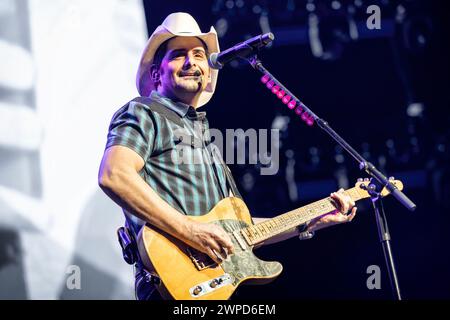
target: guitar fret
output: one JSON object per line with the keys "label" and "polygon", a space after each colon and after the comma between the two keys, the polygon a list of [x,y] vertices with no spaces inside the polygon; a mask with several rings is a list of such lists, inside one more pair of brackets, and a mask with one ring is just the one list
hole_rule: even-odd
{"label": "guitar fret", "polygon": [[263,235],[266,235],[268,231],[263,224],[261,224],[258,226],[258,230],[260,230]]}
{"label": "guitar fret", "polygon": [[270,224],[272,225],[274,229],[277,229],[279,226],[277,223],[272,220],[269,220]]}
{"label": "guitar fret", "polygon": [[251,228],[250,226],[249,231],[251,234],[252,238],[256,238],[257,237],[256,232],[252,226]]}
{"label": "guitar fret", "polygon": [[263,236],[259,229],[256,227],[256,228],[254,227],[253,229],[255,232],[257,238],[261,238]]}
{"label": "guitar fret", "polygon": [[252,241],[249,236],[248,232],[248,228],[244,228],[240,230],[241,234],[244,238],[246,240],[247,244],[251,245]]}
{"label": "guitar fret", "polygon": [[252,227],[248,227],[247,229],[251,243],[254,243],[254,240],[257,240],[258,236],[257,238],[256,232],[255,232]]}
{"label": "guitar fret", "polygon": [[264,225],[267,230],[271,233],[272,231],[272,225],[270,223],[264,222]]}

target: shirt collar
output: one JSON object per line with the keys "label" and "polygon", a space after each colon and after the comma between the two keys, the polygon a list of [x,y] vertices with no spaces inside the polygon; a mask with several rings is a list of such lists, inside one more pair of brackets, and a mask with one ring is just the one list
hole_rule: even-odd
{"label": "shirt collar", "polygon": [[169,98],[163,96],[157,92],[158,91],[153,90],[150,95],[150,98],[155,101],[158,102],[168,108],[180,115],[182,117],[184,117],[188,114],[189,117],[192,117],[196,118],[201,117],[205,117],[206,113],[207,112],[198,112],[191,106],[182,102],[176,102],[172,100]]}

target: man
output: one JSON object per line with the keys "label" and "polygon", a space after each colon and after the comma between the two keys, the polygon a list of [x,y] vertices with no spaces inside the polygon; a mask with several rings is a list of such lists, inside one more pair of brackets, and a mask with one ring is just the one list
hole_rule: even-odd
{"label": "man", "polygon": [[[208,64],[208,54],[220,51],[217,36],[213,26],[208,33],[202,33],[193,17],[186,13],[173,13],[167,17],[151,36],[143,53],[137,75],[137,87],[141,97],[133,100],[117,111],[111,122],[106,148],[99,171],[99,185],[113,200],[123,208],[132,233],[137,234],[145,223],[152,224],[198,250],[205,253],[218,264],[235,250],[230,237],[221,227],[213,224],[195,222],[187,216],[207,214],[216,203],[229,195],[228,186],[233,183],[226,176],[225,168],[212,160],[204,142],[209,138],[208,131],[209,127],[204,113],[196,110],[209,101],[214,93],[218,74],[218,70],[211,70]],[[340,204],[341,211],[332,213],[309,223],[300,230],[290,230],[271,242],[276,242],[302,233],[303,237],[323,227],[352,220],[356,212],[356,207],[345,194],[339,192],[332,195]],[[203,160],[194,164],[179,162],[177,147],[186,141],[178,136],[176,132],[184,132],[192,139],[192,147],[182,149]],[[137,261],[136,294],[138,299],[147,299],[152,291],[144,278],[145,268]],[[195,124],[200,124],[201,130],[195,130]],[[350,215],[345,214],[354,206]],[[262,219],[254,218],[255,223]]]}

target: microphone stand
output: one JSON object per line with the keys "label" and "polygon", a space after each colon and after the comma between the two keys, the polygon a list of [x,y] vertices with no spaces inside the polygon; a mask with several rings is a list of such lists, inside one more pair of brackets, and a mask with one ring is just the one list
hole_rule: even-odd
{"label": "microphone stand", "polygon": [[401,300],[400,290],[390,242],[391,237],[389,231],[380,193],[384,187],[403,205],[411,211],[415,211],[416,205],[370,162],[365,159],[353,148],[337,133],[329,126],[328,122],[320,118],[293,94],[264,67],[256,54],[249,56],[243,53],[240,57],[247,60],[252,67],[263,74],[262,81],[267,84],[268,89],[278,85],[277,92],[283,93],[277,96],[280,98],[289,97],[284,103],[288,104],[291,109],[296,108],[296,113],[302,115],[302,119],[306,121],[311,125],[315,122],[333,139],[357,161],[360,170],[363,170],[372,177],[369,187],[367,188],[373,204],[379,236],[385,258],[392,290],[396,299]]}

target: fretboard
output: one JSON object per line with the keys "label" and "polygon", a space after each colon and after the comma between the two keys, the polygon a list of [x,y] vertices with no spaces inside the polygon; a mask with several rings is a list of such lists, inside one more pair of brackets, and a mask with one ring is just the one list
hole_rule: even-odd
{"label": "fretboard", "polygon": [[[241,232],[249,245],[254,245],[278,235],[288,230],[303,224],[313,219],[329,213],[337,209],[335,202],[330,196],[326,198],[280,215],[271,219],[265,221],[242,229]],[[361,196],[355,187],[345,191],[345,193],[351,197],[355,202],[363,198]]]}

